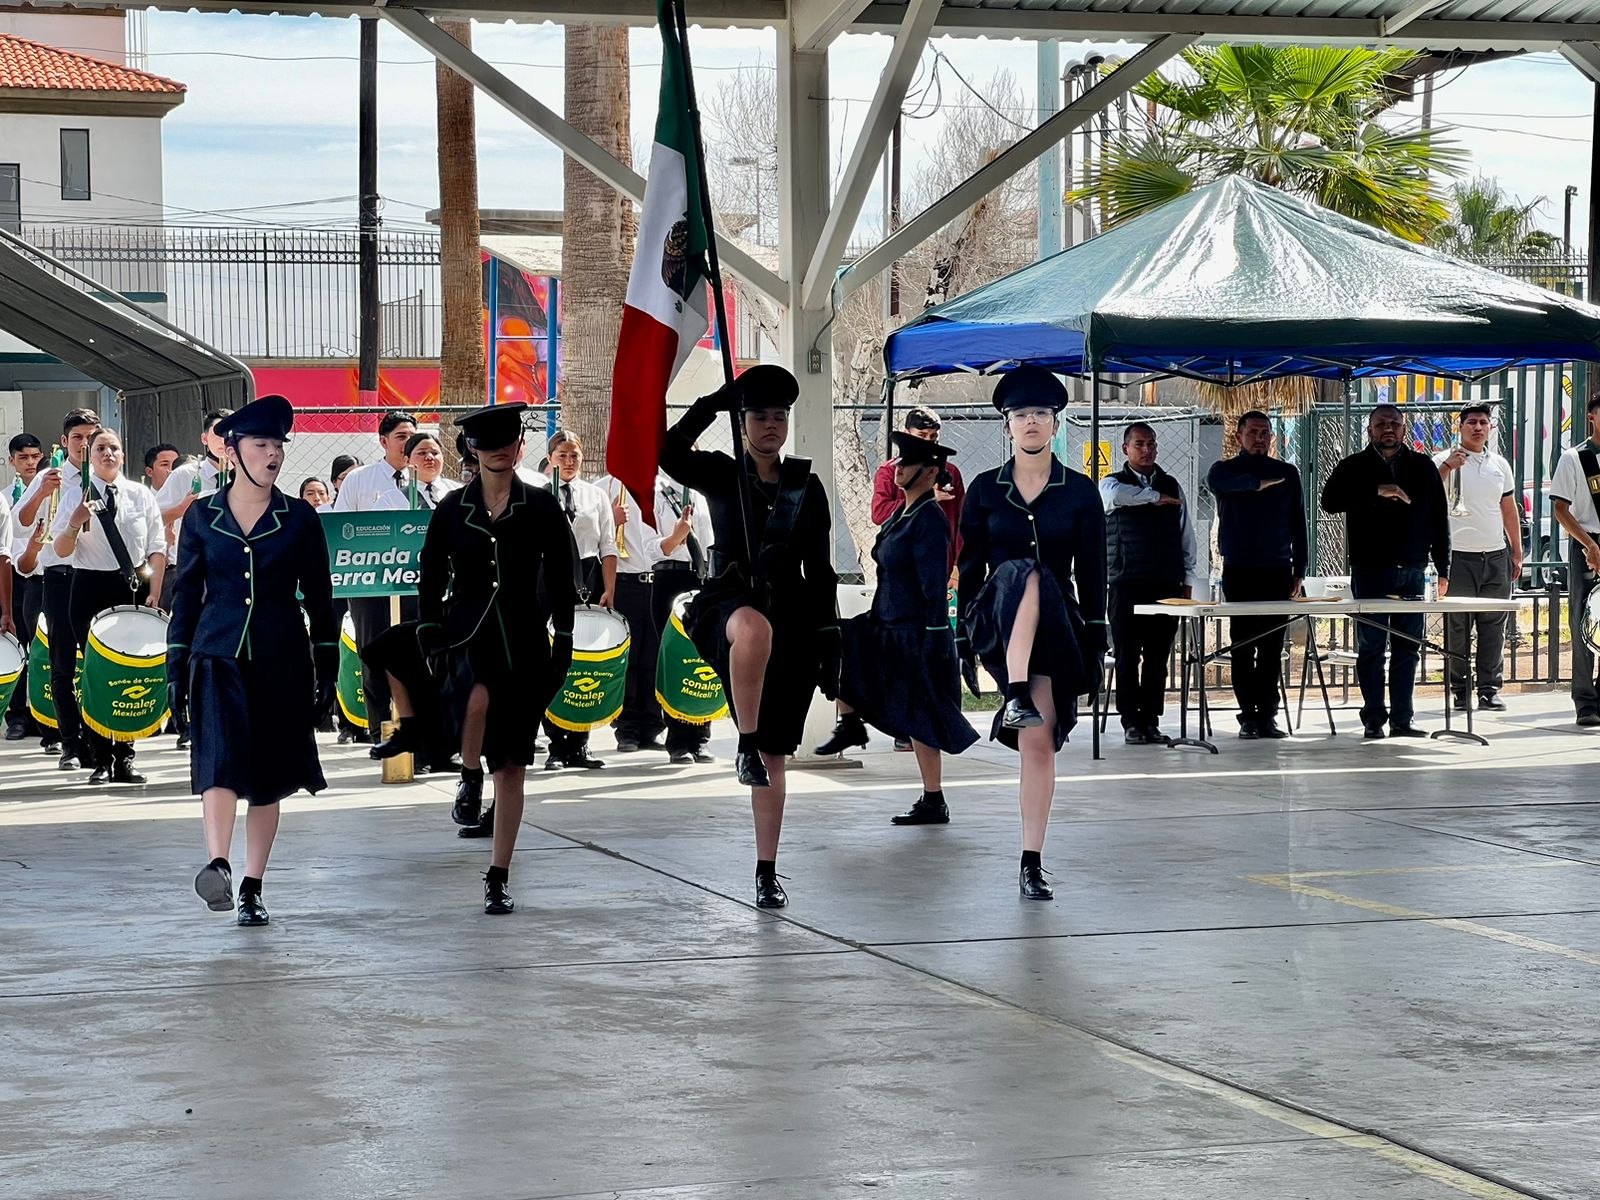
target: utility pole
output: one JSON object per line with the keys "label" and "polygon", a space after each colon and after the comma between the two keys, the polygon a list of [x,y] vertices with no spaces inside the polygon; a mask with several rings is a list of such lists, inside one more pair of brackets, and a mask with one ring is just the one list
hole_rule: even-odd
{"label": "utility pole", "polygon": [[[1038,161],[1038,259],[1048,257],[1062,250],[1063,195],[1062,160],[1060,146],[1052,145]],[[1037,92],[1038,124],[1042,124],[1060,109],[1061,84],[1059,58],[1059,44],[1052,40],[1043,40],[1037,44]]]}
{"label": "utility pole", "polygon": [[1572,229],[1572,203],[1579,190],[1576,185],[1567,185],[1564,192],[1563,245],[1563,255],[1570,258],[1572,251],[1571,233]]}
{"label": "utility pole", "polygon": [[378,245],[380,225],[377,160],[377,82],[378,20],[370,18],[360,19],[359,100],[359,227],[358,250],[359,334],[358,403],[363,407],[378,406],[380,311],[378,264]]}
{"label": "utility pole", "polygon": [[[898,115],[892,128],[885,163],[883,210],[885,237],[899,229],[902,222],[902,117]],[[898,275],[898,260],[887,269],[883,297],[883,312],[889,326],[895,326],[900,312],[900,283]]]}

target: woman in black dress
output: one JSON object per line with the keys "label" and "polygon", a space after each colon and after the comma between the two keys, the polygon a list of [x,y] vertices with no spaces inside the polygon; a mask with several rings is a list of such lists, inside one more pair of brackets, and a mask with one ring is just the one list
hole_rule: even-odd
{"label": "woman in black dress", "polygon": [[968,685],[977,693],[976,662],[980,660],[1002,689],[1006,701],[995,717],[990,737],[1021,753],[1020,801],[1023,848],[1018,882],[1024,898],[1047,900],[1054,896],[1040,863],[1055,785],[1055,757],[1077,719],[1077,697],[1098,687],[1098,665],[1105,648],[1105,519],[1097,490],[1087,477],[1066,467],[1053,454],[1052,445],[1068,395],[1058,378],[1039,367],[1021,366],[1003,376],[992,395],[1016,450],[1010,462],[978,476],[969,487],[961,525],[962,548],[958,564],[959,651]]}
{"label": "woman in black dress", "polygon": [[280,800],[302,789],[315,794],[326,786],[315,743],[314,728],[332,707],[337,683],[338,651],[327,547],[320,520],[306,502],[287,497],[275,486],[294,414],[287,399],[268,395],[242,408],[216,425],[230,468],[228,486],[190,506],[182,522],[168,651],[169,700],[173,713],[190,712],[192,787],[202,796],[209,863],[196,875],[195,890],[214,912],[233,908],[232,877],[228,854],[240,797],[248,801],[246,874],[238,889],[237,917],[239,925],[266,925],[269,917],[262,899],[262,881],[279,822]]}
{"label": "woman in black dress", "polygon": [[899,825],[948,823],[949,813],[942,791],[941,752],[960,754],[978,739],[961,710],[957,655],[947,607],[950,525],[934,495],[936,486],[949,477],[945,464],[955,451],[910,433],[891,434],[898,456],[894,481],[904,494],[904,504],[883,524],[872,552],[879,572],[871,611],[842,624],[843,648],[838,708],[841,717],[829,740],[815,750],[824,757],[867,742],[866,723],[913,743],[924,790],[909,811],[892,818]]}

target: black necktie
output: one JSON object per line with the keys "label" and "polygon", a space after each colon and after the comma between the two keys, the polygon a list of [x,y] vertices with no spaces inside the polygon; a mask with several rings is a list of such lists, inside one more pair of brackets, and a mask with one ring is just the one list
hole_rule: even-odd
{"label": "black necktie", "polygon": [[570,484],[563,482],[562,487],[564,509],[570,521],[575,518],[575,505],[572,494]]}
{"label": "black necktie", "polygon": [[109,516],[114,516],[116,511],[116,490],[115,485],[109,483],[105,486],[104,493],[104,511]]}
{"label": "black necktie", "polygon": [[430,509],[435,508],[435,500],[432,483],[428,483],[424,485],[424,492],[427,504]]}

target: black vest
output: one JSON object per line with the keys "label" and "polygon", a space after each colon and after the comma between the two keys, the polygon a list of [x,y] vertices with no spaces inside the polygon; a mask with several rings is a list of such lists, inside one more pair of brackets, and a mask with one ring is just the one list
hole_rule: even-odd
{"label": "black vest", "polygon": [[[1182,583],[1185,575],[1183,555],[1181,506],[1149,504],[1113,507],[1108,514],[1106,528],[1108,571],[1108,582],[1147,581]],[[1157,466],[1151,476],[1152,486],[1163,495],[1182,499],[1181,488],[1175,478]],[[1127,465],[1111,477],[1134,488],[1143,486],[1138,476]]]}

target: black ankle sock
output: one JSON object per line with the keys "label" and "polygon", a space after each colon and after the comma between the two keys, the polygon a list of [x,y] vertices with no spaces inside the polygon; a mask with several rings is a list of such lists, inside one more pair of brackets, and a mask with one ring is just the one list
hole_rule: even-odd
{"label": "black ankle sock", "polygon": [[477,782],[481,783],[486,775],[482,768],[473,768],[463,767],[461,770],[461,776],[464,780]]}
{"label": "black ankle sock", "polygon": [[239,895],[251,894],[259,896],[262,891],[262,879],[254,877],[244,877],[239,886]]}
{"label": "black ankle sock", "polygon": [[738,736],[737,749],[739,753],[758,753],[757,733],[745,733],[741,732]]}
{"label": "black ankle sock", "polygon": [[775,860],[758,860],[756,864],[756,875],[758,878],[765,877],[773,877],[776,875],[775,864]]}
{"label": "black ankle sock", "polygon": [[500,867],[490,866],[487,870],[485,876],[486,882],[497,882],[504,883],[508,882],[509,874],[509,869]]}
{"label": "black ankle sock", "polygon": [[1018,701],[1026,703],[1030,703],[1029,685],[1024,682],[1015,682],[1007,685],[1005,692],[1005,698],[1007,702]]}
{"label": "black ankle sock", "polygon": [[1031,866],[1038,867],[1042,866],[1041,853],[1037,851],[1027,851],[1025,850],[1021,852],[1020,866],[1025,867]]}
{"label": "black ankle sock", "polygon": [[922,800],[930,804],[936,804],[941,805],[945,804],[945,799],[942,790],[936,791],[925,791],[922,794]]}
{"label": "black ankle sock", "polygon": [[208,868],[219,868],[231,872],[231,865],[226,857],[216,857],[208,864]]}

